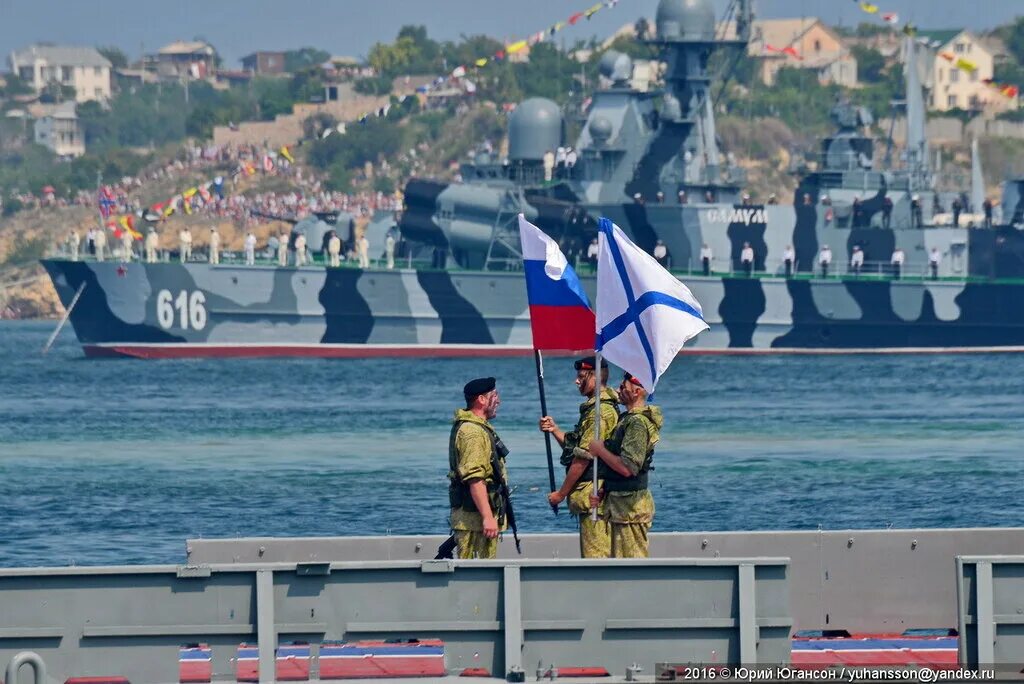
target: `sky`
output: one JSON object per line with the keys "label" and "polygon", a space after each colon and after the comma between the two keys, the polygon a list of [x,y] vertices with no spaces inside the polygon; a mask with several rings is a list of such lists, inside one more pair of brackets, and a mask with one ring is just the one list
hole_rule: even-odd
{"label": "sky", "polygon": [[[202,37],[217,47],[228,68],[238,68],[240,57],[257,50],[291,49],[307,45],[324,49],[333,55],[364,56],[375,42],[390,42],[403,24],[424,24],[431,38],[456,41],[460,35],[485,34],[510,41],[523,38],[592,5],[597,0],[0,0],[0,51],[4,55],[38,41],[82,45],[117,45],[133,59],[175,40]],[[922,28],[957,28],[988,29],[1024,14],[1024,0],[871,0],[885,12],[894,12]],[[817,16],[829,23],[851,26],[871,17],[861,12],[855,0],[755,0],[755,13],[762,18]],[[563,31],[565,41],[605,36],[642,15],[653,18],[658,0],[620,0],[618,5]],[[721,15],[727,0],[714,0]]]}

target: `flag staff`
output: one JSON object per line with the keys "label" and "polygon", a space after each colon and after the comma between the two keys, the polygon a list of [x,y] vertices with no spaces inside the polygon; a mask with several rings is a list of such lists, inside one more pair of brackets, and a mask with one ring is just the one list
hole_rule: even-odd
{"label": "flag staff", "polygon": [[[601,380],[602,356],[600,350],[595,350],[595,373],[596,379],[594,392],[595,400],[595,410],[594,439],[600,439],[601,431]],[[594,455],[592,467],[592,475],[593,495],[598,496],[598,469],[599,462],[598,458]],[[598,519],[598,507],[594,506],[591,513],[591,519],[596,522]]]}
{"label": "flag staff", "polygon": [[[534,352],[540,401],[541,417],[548,415],[546,404],[546,400],[544,384],[543,363],[541,351],[535,348]],[[551,442],[551,433],[544,432],[547,461],[550,488],[549,491],[556,491],[556,484],[554,472],[552,447]],[[558,507],[556,503],[551,505],[554,514],[558,515]]]}

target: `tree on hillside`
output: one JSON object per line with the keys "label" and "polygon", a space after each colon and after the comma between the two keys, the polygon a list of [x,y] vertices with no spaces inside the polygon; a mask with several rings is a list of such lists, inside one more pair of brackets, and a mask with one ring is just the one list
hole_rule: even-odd
{"label": "tree on hillside", "polygon": [[886,65],[885,59],[881,53],[874,49],[859,45],[853,45],[850,50],[851,54],[857,61],[857,66],[858,80],[864,83],[878,83],[884,80],[884,72]]}
{"label": "tree on hillside", "polygon": [[531,48],[529,61],[512,65],[520,89],[525,97],[545,97],[563,104],[580,86],[577,76],[582,72],[586,72],[587,65],[579,63],[564,53],[551,43],[538,43]]}
{"label": "tree on hillside", "polygon": [[[638,59],[649,60],[657,57],[658,51],[656,47],[636,40],[628,36],[618,36],[609,46],[608,50],[613,50],[627,55],[634,59]],[[604,53],[604,51],[595,51],[592,56],[592,60],[598,60]]]}
{"label": "tree on hillside", "polygon": [[115,46],[100,46],[96,49],[100,54],[109,60],[113,69],[126,68],[128,65],[128,57],[121,49]]}
{"label": "tree on hillside", "polygon": [[993,33],[1005,43],[1009,51],[1018,64],[1024,64],[1024,16],[1017,18],[1013,23],[1001,26],[995,29]]}
{"label": "tree on hillside", "polygon": [[393,158],[404,147],[407,128],[399,125],[399,120],[409,109],[403,105],[395,105],[387,117],[371,117],[362,123],[349,123],[345,134],[333,134],[326,138],[313,142],[308,154],[308,161],[315,167],[328,172],[331,189],[348,190],[352,177],[368,162],[376,163],[381,159]]}
{"label": "tree on hillside", "polygon": [[16,74],[12,73],[4,74],[5,85],[0,90],[0,96],[5,97],[13,97],[19,95],[25,95],[33,92],[32,87],[26,83]]}
{"label": "tree on hillside", "polygon": [[1024,88],[1024,67],[1014,61],[1006,61],[995,64],[993,79],[996,83],[1016,85],[1019,88]]}
{"label": "tree on hillside", "polygon": [[864,38],[873,37],[888,33],[893,30],[888,24],[884,25],[876,23],[866,22],[860,22],[854,31],[854,34],[858,37]]}
{"label": "tree on hillside", "polygon": [[303,138],[311,140],[317,140],[321,138],[324,132],[337,126],[338,121],[334,116],[327,112],[317,112],[303,120],[302,124],[303,130]]}
{"label": "tree on hillside", "polygon": [[330,54],[323,50],[311,47],[304,47],[297,50],[290,50],[285,52],[284,63],[284,69],[286,72],[293,73],[306,68],[322,64],[330,59]]}
{"label": "tree on hillside", "polygon": [[426,28],[422,26],[403,26],[393,44],[376,43],[370,50],[368,62],[380,75],[393,77],[402,74],[410,74],[417,75],[438,73],[443,67],[441,46],[427,36]]}
{"label": "tree on hillside", "polygon": [[464,65],[468,68],[473,66],[477,59],[488,58],[504,47],[502,43],[488,36],[482,35],[469,36],[471,37],[462,36],[459,43],[449,41],[442,44],[441,49],[442,57],[450,70],[460,65]]}

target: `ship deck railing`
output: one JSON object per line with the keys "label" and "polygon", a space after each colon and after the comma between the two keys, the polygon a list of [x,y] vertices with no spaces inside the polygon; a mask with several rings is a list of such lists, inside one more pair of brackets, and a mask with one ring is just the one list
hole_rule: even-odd
{"label": "ship deck railing", "polygon": [[[848,265],[832,263],[826,274],[822,273],[820,265],[815,264],[813,270],[798,262],[788,277],[781,262],[770,264],[765,268],[752,270],[748,276],[740,264],[728,259],[712,259],[710,271],[705,275],[702,267],[694,262],[682,269],[669,263],[667,269],[679,278],[747,278],[763,280],[795,280],[838,281],[857,280],[861,281],[946,282],[1024,285],[1024,278],[1014,278],[964,274],[960,265],[951,273],[948,266],[940,266],[938,277],[933,277],[928,265],[919,263],[904,264],[899,278],[888,262],[867,261],[858,273]],[[490,269],[466,268],[455,266],[438,267],[426,259],[395,259],[394,270],[408,269],[465,274],[519,272],[519,268]],[[328,267],[321,257],[312,257],[300,268],[321,269],[337,268],[356,270],[360,268],[358,260],[342,260],[339,267]],[[244,257],[231,256],[222,253],[219,266],[247,267]],[[580,276],[595,276],[596,270],[586,262],[577,261],[574,267]],[[277,257],[256,257],[253,267],[278,267]],[[370,259],[370,270],[387,270],[386,259]],[[183,263],[177,258],[163,253],[156,263],[167,264]],[[208,264],[204,256],[196,254],[187,264]],[[95,257],[80,254],[77,262],[100,263]],[[105,259],[109,263],[125,263],[118,254]],[[69,259],[69,254],[57,253],[47,258]],[[287,268],[297,268],[292,259]],[[135,256],[131,263],[143,263]]]}

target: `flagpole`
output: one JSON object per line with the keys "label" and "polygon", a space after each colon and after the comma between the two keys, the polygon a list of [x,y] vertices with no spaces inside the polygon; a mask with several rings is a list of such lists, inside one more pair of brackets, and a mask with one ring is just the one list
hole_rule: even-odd
{"label": "flagpole", "polygon": [[[535,360],[540,401],[541,413],[542,417],[547,416],[546,398],[545,393],[542,356],[540,350],[535,349]],[[556,491],[556,486],[553,463],[553,458],[551,440],[551,433],[544,432],[550,488],[549,491]],[[551,504],[552,510],[557,515],[559,507],[555,504]]]}
{"label": "flagpole", "polygon": [[[601,430],[601,398],[602,356],[600,350],[596,350],[595,355],[595,386],[594,390],[595,404],[594,440],[600,440]],[[593,495],[598,496],[598,469],[599,460],[596,455],[593,455],[592,474]],[[591,513],[591,519],[596,522],[598,519],[598,507],[594,506]]]}

